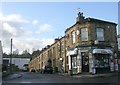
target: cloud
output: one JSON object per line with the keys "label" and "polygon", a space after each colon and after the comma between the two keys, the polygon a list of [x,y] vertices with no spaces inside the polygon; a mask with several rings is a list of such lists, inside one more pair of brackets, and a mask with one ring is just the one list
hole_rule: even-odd
{"label": "cloud", "polygon": [[16,23],[14,22],[19,23],[17,22],[22,23],[28,23],[30,21],[23,19],[23,18],[20,14],[16,14],[4,15],[1,13],[0,12],[0,16],[3,16],[1,18],[3,22],[12,22]]}
{"label": "cloud", "polygon": [[53,38],[47,39],[43,38],[45,39],[42,39],[43,47],[48,46],[46,45],[50,45],[54,43],[54,39]]}
{"label": "cloud", "polygon": [[[27,50],[25,49],[29,50],[30,54],[31,52],[32,54],[33,48],[37,50],[37,49],[41,50],[43,48],[48,45],[51,45],[54,41],[54,39],[50,38],[52,39],[44,39],[46,38],[40,39],[34,39],[36,38],[30,39],[26,39],[22,40],[24,39],[13,38],[13,51],[17,49],[18,49],[20,54],[24,51],[22,50]],[[9,49],[8,47],[4,47],[3,51],[7,51],[5,52],[9,54],[10,52],[10,41],[9,44]]]}
{"label": "cloud", "polygon": [[36,25],[40,22],[37,20],[33,20],[32,23],[34,25]]}
{"label": "cloud", "polygon": [[21,28],[23,27],[19,27],[17,30],[16,27],[14,27],[9,24],[5,22],[4,24],[3,22],[3,30],[10,34],[12,35],[10,36],[22,36],[20,35],[25,33],[25,31]]}
{"label": "cloud", "polygon": [[[29,24],[30,24],[29,22],[30,20],[23,19],[25,18],[22,15],[18,14],[2,15],[4,14],[0,13],[0,21],[3,21],[1,22],[0,23],[0,39],[2,42],[3,52],[6,52],[8,55],[10,52],[10,43],[11,45],[10,40],[12,37],[13,41],[13,50],[14,52],[17,48],[19,51],[19,53],[22,53],[24,50],[29,49],[30,53],[32,53],[32,49],[34,48],[35,49],[41,49],[48,45],[51,45],[54,41],[54,39],[50,38],[41,38],[43,39],[39,38],[39,39],[34,37],[35,33],[33,31],[32,33],[30,29],[29,32],[27,29],[26,31],[24,25]],[[52,26],[48,24],[42,24],[44,25],[40,25],[38,30],[36,31],[39,33],[44,32],[48,32],[52,30]],[[38,22],[37,20],[33,20],[33,24],[37,24]],[[34,36],[31,39],[30,35]]]}
{"label": "cloud", "polygon": [[25,36],[25,35],[29,33],[24,29],[24,24],[29,23],[29,21],[25,19],[22,19],[24,18],[20,15],[16,14],[4,15],[1,13],[0,14],[0,22],[1,20],[0,25],[0,32],[1,36],[0,34],[0,39],[2,42],[5,49],[10,48],[10,39],[13,38],[17,38]]}
{"label": "cloud", "polygon": [[13,38],[18,38],[23,37],[28,34],[30,33],[24,29],[24,24],[30,23],[29,22],[29,21],[23,18],[21,15],[17,14],[3,15],[1,12],[0,14],[0,35],[1,33],[0,38],[1,42],[2,40],[3,48],[4,52],[8,52],[9,54],[9,51],[8,51],[10,48],[10,39]]}
{"label": "cloud", "polygon": [[48,24],[42,24],[44,25],[40,25],[38,30],[35,32],[38,33],[48,32],[52,31],[52,26]]}
{"label": "cloud", "polygon": [[3,15],[1,12],[0,14],[0,21],[2,21],[0,24],[1,25],[0,29],[2,33],[2,37],[14,37],[12,36],[17,37],[18,37],[22,35],[26,34],[24,28],[23,30],[24,24],[29,23],[29,21],[24,19],[23,18],[21,15],[15,14],[7,15]]}

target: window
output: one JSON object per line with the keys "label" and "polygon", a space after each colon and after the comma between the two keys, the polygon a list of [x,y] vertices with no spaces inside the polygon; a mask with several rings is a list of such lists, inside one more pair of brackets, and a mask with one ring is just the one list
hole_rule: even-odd
{"label": "window", "polygon": [[77,67],[77,57],[73,56],[72,57],[72,66],[73,68]]}
{"label": "window", "polygon": [[104,41],[104,29],[102,28],[97,28],[97,40],[102,41]]}
{"label": "window", "polygon": [[57,52],[60,52],[60,45],[58,43],[57,48]]}
{"label": "window", "polygon": [[61,51],[64,52],[64,44],[62,43],[61,47]]}
{"label": "window", "polygon": [[101,67],[99,68],[105,67],[109,67],[109,55],[107,54],[95,54],[95,62],[94,60],[95,67]]}
{"label": "window", "polygon": [[71,33],[72,37],[72,44],[76,43],[75,42],[75,31],[74,31]]}
{"label": "window", "polygon": [[82,28],[81,31],[81,40],[84,41],[88,41],[88,29],[86,28]]}
{"label": "window", "polygon": [[57,56],[56,55],[55,47],[53,47],[53,57]]}

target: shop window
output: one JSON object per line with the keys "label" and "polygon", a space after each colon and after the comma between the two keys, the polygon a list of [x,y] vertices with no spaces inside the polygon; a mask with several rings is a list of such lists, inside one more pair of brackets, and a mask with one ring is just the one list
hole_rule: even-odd
{"label": "shop window", "polygon": [[81,40],[84,41],[88,41],[88,29],[86,28],[82,28],[81,31]]}
{"label": "shop window", "polygon": [[72,67],[77,67],[77,57],[72,57]]}
{"label": "shop window", "polygon": [[104,41],[104,29],[102,28],[97,28],[97,40],[102,41]]}
{"label": "shop window", "polygon": [[94,63],[95,67],[101,68],[104,67],[102,68],[106,67],[109,67],[109,55],[107,54],[95,54],[95,58]]}

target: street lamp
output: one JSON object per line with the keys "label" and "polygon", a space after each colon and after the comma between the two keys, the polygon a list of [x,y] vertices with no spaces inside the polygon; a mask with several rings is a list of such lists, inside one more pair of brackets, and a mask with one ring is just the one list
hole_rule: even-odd
{"label": "street lamp", "polygon": [[12,39],[11,37],[11,42],[10,53],[10,73],[12,73]]}

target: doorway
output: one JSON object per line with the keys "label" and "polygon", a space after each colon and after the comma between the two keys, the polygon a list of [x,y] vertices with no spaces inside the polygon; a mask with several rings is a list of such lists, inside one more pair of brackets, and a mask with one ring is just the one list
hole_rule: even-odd
{"label": "doorway", "polygon": [[82,52],[81,54],[82,58],[82,72],[89,72],[89,57],[86,52]]}
{"label": "doorway", "polygon": [[72,55],[71,57],[72,61],[72,74],[77,74],[77,56],[76,55]]}

